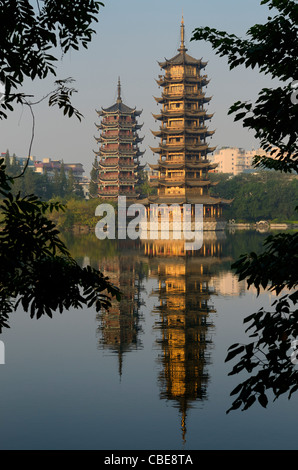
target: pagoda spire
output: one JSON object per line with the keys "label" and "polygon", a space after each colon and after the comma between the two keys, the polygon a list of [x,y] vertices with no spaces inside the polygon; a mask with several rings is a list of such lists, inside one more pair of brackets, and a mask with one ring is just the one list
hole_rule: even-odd
{"label": "pagoda spire", "polygon": [[187,48],[185,46],[185,29],[184,24],[183,11],[182,13],[182,17],[180,29],[180,48],[178,50],[179,52],[183,52],[187,51]]}
{"label": "pagoda spire", "polygon": [[118,77],[118,87],[117,85],[118,92],[117,103],[121,103],[122,102],[121,95],[121,88],[120,77]]}

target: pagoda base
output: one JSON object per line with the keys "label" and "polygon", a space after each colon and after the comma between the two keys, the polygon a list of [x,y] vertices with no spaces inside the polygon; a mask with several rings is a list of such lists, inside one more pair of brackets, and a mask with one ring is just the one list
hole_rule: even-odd
{"label": "pagoda base", "polygon": [[228,222],[222,219],[212,219],[208,218],[210,219],[203,219],[203,231],[223,231],[225,230]]}
{"label": "pagoda base", "polygon": [[[203,218],[203,232],[214,232],[225,231],[227,226],[227,222],[223,219],[219,219]],[[179,227],[171,221],[169,221],[168,230],[169,228],[170,238],[175,238],[174,233],[183,231],[183,226],[181,222],[181,227]],[[144,226],[141,221],[140,228],[145,231],[150,229],[150,218],[144,221]],[[158,231],[155,233],[161,233],[165,227],[162,220],[159,217],[157,229],[152,229]],[[195,233],[195,226],[196,224],[194,220],[191,220],[190,227],[186,230],[190,230]]]}

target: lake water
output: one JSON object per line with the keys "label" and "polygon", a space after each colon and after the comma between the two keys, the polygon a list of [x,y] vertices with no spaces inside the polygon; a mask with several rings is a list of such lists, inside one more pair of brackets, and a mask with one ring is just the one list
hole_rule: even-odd
{"label": "lake water", "polygon": [[225,362],[228,346],[246,339],[243,318],[263,306],[269,306],[275,297],[263,293],[258,298],[255,291],[247,291],[244,281],[239,283],[229,267],[240,254],[250,251],[261,251],[265,235],[254,231],[241,233],[204,233],[203,247],[199,251],[185,254],[181,241],[133,243],[135,242],[100,241],[93,235],[67,237],[66,241],[76,259],[83,265],[90,264],[103,270],[124,293],[120,304],[114,303],[109,313],[96,313],[94,309],[74,310],[36,320],[19,310],[11,318],[11,329],[4,331],[0,338],[5,344],[5,364],[0,365],[0,449],[130,449],[212,450],[233,449],[298,449],[297,422],[298,403],[295,395],[289,400],[284,396],[264,409],[257,404],[245,412],[239,410],[226,414],[232,402],[231,391],[239,382],[239,376],[227,376],[233,364]]}

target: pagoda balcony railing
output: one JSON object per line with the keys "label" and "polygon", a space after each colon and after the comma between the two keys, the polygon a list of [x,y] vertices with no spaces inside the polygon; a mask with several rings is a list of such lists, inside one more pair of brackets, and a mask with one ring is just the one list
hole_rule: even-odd
{"label": "pagoda balcony railing", "polygon": [[175,97],[177,100],[180,96],[182,98],[180,99],[187,98],[202,99],[205,97],[205,93],[199,93],[199,91],[189,91],[185,90],[181,92],[175,91],[169,91],[165,92],[162,94],[162,98],[171,98]]}
{"label": "pagoda balcony railing", "polygon": [[131,181],[132,182],[137,180],[138,179],[134,176],[120,176],[119,179],[119,181],[123,182],[127,181]]}
{"label": "pagoda balcony railing", "polygon": [[162,148],[164,148],[179,147],[181,145],[185,145],[185,141],[183,140],[179,141],[181,142],[163,142],[161,145]]}
{"label": "pagoda balcony railing", "polygon": [[133,163],[128,163],[122,162],[119,164],[119,168],[133,168],[137,165],[136,164],[132,162]]}
{"label": "pagoda balcony railing", "polygon": [[159,134],[155,134],[155,136],[164,140],[168,138],[176,137],[180,137],[181,135],[186,134],[186,138],[191,139],[197,138],[198,137],[203,138],[204,136],[209,137],[209,135],[213,135],[214,131],[210,131],[206,130],[206,127],[198,127],[200,126],[193,127],[185,126],[184,128],[182,127],[168,127],[160,128]]}
{"label": "pagoda balcony railing", "polygon": [[109,128],[116,129],[114,128],[128,129],[130,130],[139,129],[143,126],[142,124],[138,124],[134,122],[126,123],[121,123],[118,121],[114,121],[108,122],[102,121],[102,123],[96,127],[99,129],[105,129],[105,130]]}
{"label": "pagoda balcony railing", "polygon": [[189,181],[210,181],[210,178],[205,176],[186,176],[186,180]]}
{"label": "pagoda balcony railing", "polygon": [[174,114],[172,115],[187,113],[187,115],[197,115],[202,116],[206,114],[206,113],[207,112],[202,109],[191,109],[183,107],[179,107],[181,108],[165,109],[164,108],[161,112],[162,114],[169,115]]}
{"label": "pagoda balcony railing", "polygon": [[161,160],[159,159],[157,163],[161,164],[165,163],[165,161],[170,164],[178,164],[185,163],[185,158],[183,157],[179,158],[176,158],[171,160],[167,159],[169,160]]}
{"label": "pagoda balcony railing", "polygon": [[209,178],[205,176],[190,176],[186,175],[182,176],[169,176],[161,175],[159,179],[165,181],[165,182],[178,181],[185,181],[183,180],[192,181],[209,181]]}
{"label": "pagoda balcony railing", "polygon": [[100,164],[100,167],[105,169],[105,171],[109,171],[107,170],[112,169],[112,171],[114,171],[118,169],[118,164],[116,163],[113,164],[111,163],[107,164]]}
{"label": "pagoda balcony railing", "polygon": [[106,166],[118,164],[119,163],[119,159],[117,158],[110,158],[106,159],[103,159],[99,161],[99,164],[102,164]]}
{"label": "pagoda balcony railing", "polygon": [[118,143],[118,142],[113,145],[113,144],[109,142],[110,143],[104,144],[100,148],[104,151],[114,151],[119,149],[120,150],[126,151],[128,150],[137,151],[138,149],[138,147],[130,144],[131,143],[124,143],[122,142]]}
{"label": "pagoda balcony railing", "polygon": [[165,73],[165,75],[159,75],[159,78],[162,79],[164,78],[168,80],[171,79],[176,80],[180,80],[184,78],[188,79],[192,79],[199,80],[197,79],[205,80],[203,79],[207,80],[208,79],[207,75],[200,75],[196,73],[195,74],[187,72],[183,72],[185,73],[174,74],[176,75],[169,73]]}
{"label": "pagoda balcony railing", "polygon": [[184,112],[185,110],[184,106],[180,106],[180,107],[169,109],[171,108],[166,109],[166,108],[161,111],[168,113],[169,114],[173,113],[174,114],[181,112]]}
{"label": "pagoda balcony railing", "polygon": [[212,163],[210,160],[200,159],[197,157],[194,159],[185,158],[183,157],[178,160],[172,160],[166,159],[165,155],[163,160],[162,157],[157,160],[157,165],[165,166],[172,165],[180,165],[191,166],[195,166],[194,170],[198,170],[209,167],[214,165],[218,166],[217,165],[216,163]]}
{"label": "pagoda balcony railing", "polygon": [[110,196],[125,195],[132,196],[136,195],[135,191],[127,190],[118,188],[115,190],[108,190],[102,189],[98,191],[99,196]]}
{"label": "pagoda balcony railing", "polygon": [[105,173],[101,175],[99,175],[99,179],[102,181],[108,182],[111,181],[117,181],[117,180],[121,181],[125,181],[127,180],[132,181],[136,179],[135,175],[119,175],[119,173],[113,174]]}
{"label": "pagoda balcony railing", "polygon": [[182,106],[178,108],[166,109],[166,108],[162,110],[162,112],[167,114],[171,118],[170,114],[185,113],[183,114],[187,113],[188,116],[189,114],[190,113],[195,114],[199,112],[204,112],[204,110],[197,108],[191,108]]}
{"label": "pagoda balcony railing", "polygon": [[183,110],[179,110],[179,108],[176,110],[167,111],[161,110],[160,114],[153,114],[154,119],[157,120],[165,121],[167,119],[177,118],[178,119],[192,118],[204,118],[205,120],[209,119],[213,116],[211,115],[207,115],[206,111],[204,110],[189,110],[187,109]]}
{"label": "pagoda balcony railing", "polygon": [[160,127],[160,129],[161,131],[166,130],[171,130],[169,131],[176,130],[184,130],[186,126],[187,131],[188,130],[192,130],[196,131],[198,130],[207,131],[208,129],[209,128],[204,125],[206,124],[201,123],[198,125],[191,125],[193,126],[185,125],[184,121],[183,123],[178,123],[172,122],[170,126],[167,122],[163,122]]}
{"label": "pagoda balcony railing", "polygon": [[171,123],[171,126],[167,125],[167,123],[163,123],[163,124],[160,128],[161,130],[168,129],[173,130],[171,129],[184,130],[184,126],[183,122],[181,125],[181,123],[179,124]]}
{"label": "pagoda balcony railing", "polygon": [[171,73],[166,73],[163,78],[163,76],[161,76],[161,79],[164,78],[168,80],[173,80],[192,79],[197,80],[201,77],[197,74],[193,74],[185,72],[186,73],[179,73],[175,74]]}
{"label": "pagoda balcony railing", "polygon": [[136,192],[134,191],[125,190],[121,189],[119,191],[118,187],[117,190],[107,190],[103,189],[98,192],[99,197],[106,196],[115,196],[122,195],[133,196],[131,197],[136,196]]}
{"label": "pagoda balcony railing", "polygon": [[101,153],[106,154],[110,154],[112,155],[116,153],[116,154],[125,155],[135,155],[138,153],[138,149],[124,149],[120,148],[113,149],[101,147],[100,150]]}
{"label": "pagoda balcony railing", "polygon": [[122,167],[123,166],[127,167],[131,166],[135,166],[135,162],[131,161],[126,162],[123,158],[109,157],[106,159],[102,159],[104,160],[99,161],[99,164],[103,165],[107,167],[110,165],[118,165]]}
{"label": "pagoda balcony railing", "polygon": [[112,141],[118,142],[119,141],[122,143],[127,143],[136,142],[138,141],[138,137],[133,135],[122,135],[118,133],[116,133],[113,135],[109,135],[105,133],[98,139],[96,139],[102,142],[108,141],[109,143]]}
{"label": "pagoda balcony railing", "polygon": [[118,189],[119,188],[115,189],[110,190],[112,189],[107,190],[103,188],[104,189],[99,189],[99,194],[102,195],[117,195],[118,193]]}
{"label": "pagoda balcony railing", "polygon": [[169,176],[161,175],[160,179],[167,182],[176,181],[183,181],[185,180],[185,176],[171,176],[173,177]]}
{"label": "pagoda balcony railing", "polygon": [[158,148],[154,148],[154,152],[157,153],[169,151],[176,151],[180,153],[181,152],[185,150],[191,152],[195,152],[202,151],[208,149],[208,147],[207,143],[202,141],[197,143],[193,145],[183,142],[174,144],[160,144]]}
{"label": "pagoda balcony railing", "polygon": [[99,180],[102,182],[117,182],[118,180],[118,175],[109,176],[106,174],[104,175],[99,175]]}
{"label": "pagoda balcony railing", "polygon": [[207,75],[198,75],[184,74],[177,76],[171,76],[168,74],[163,75],[160,75],[158,80],[157,81],[159,85],[164,86],[168,85],[170,83],[176,83],[178,84],[185,81],[185,82],[194,83],[201,83],[201,86],[206,86],[209,82]]}

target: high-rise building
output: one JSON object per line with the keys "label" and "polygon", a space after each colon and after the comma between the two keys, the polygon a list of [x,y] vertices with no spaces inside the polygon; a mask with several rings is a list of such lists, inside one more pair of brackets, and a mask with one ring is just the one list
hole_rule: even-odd
{"label": "high-rise building", "polygon": [[159,75],[157,82],[163,90],[160,98],[155,98],[162,108],[159,114],[153,114],[154,119],[161,122],[160,129],[152,133],[160,139],[159,146],[150,150],[159,155],[158,163],[150,166],[159,173],[158,180],[151,184],[158,188],[158,195],[149,197],[149,203],[187,204],[203,204],[205,221],[204,229],[210,221],[209,227],[215,227],[214,222],[218,222],[222,215],[222,205],[231,202],[210,195],[210,188],[213,184],[208,177],[208,171],[218,166],[210,161],[209,156],[215,149],[207,144],[207,138],[212,136],[214,132],[208,128],[207,124],[213,115],[206,112],[205,105],[212,99],[206,96],[203,89],[208,83],[207,75],[201,73],[208,63],[192,58],[186,51],[184,36],[184,22],[182,17],[181,28],[181,43],[176,56],[159,64],[165,75]]}
{"label": "high-rise building", "polygon": [[96,112],[101,119],[100,125],[96,125],[98,130],[101,132],[100,137],[94,137],[99,145],[99,150],[94,153],[98,157],[97,170],[98,197],[106,199],[112,199],[121,196],[125,196],[130,199],[137,198],[136,185],[138,178],[138,172],[140,168],[139,157],[145,153],[139,150],[138,145],[144,139],[137,136],[137,132],[143,125],[137,123],[137,117],[143,112],[129,107],[122,102],[120,78],[118,81],[118,96],[115,104],[107,108],[103,108]]}

